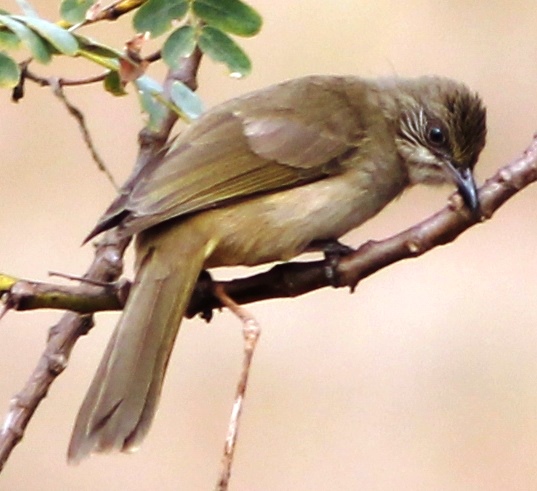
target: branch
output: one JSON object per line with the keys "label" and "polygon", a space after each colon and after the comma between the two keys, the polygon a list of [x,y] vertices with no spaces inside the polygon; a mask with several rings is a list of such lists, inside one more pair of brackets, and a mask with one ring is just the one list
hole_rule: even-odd
{"label": "branch", "polygon": [[[349,287],[353,290],[361,280],[386,267],[400,260],[419,256],[436,247],[453,241],[464,231],[479,222],[465,209],[459,195],[454,194],[445,208],[422,222],[388,239],[366,242],[354,252],[342,258],[334,264],[327,260],[307,262],[297,262],[280,264],[265,272],[249,277],[221,283],[227,293],[238,305],[267,299],[295,297],[328,286]],[[495,211],[516,193],[537,180],[537,133],[528,147],[519,158],[501,169],[480,188],[479,193],[483,221],[491,218]],[[222,307],[220,302],[211,294],[206,281],[202,279],[198,284],[186,314],[191,317],[199,313],[205,315],[213,309]]]}
{"label": "branch", "polygon": [[6,294],[4,304],[6,309],[21,311],[43,309],[69,310],[81,314],[91,314],[99,311],[122,310],[130,288],[130,283],[124,280],[117,282],[100,284],[82,279],[82,284],[71,286],[58,285],[14,278],[0,274],[0,294]]}
{"label": "branch", "polygon": [[[35,369],[24,387],[12,400],[0,434],[0,471],[3,468],[12,450],[22,438],[24,431],[40,402],[46,395],[50,386],[57,376],[65,369],[74,344],[81,335],[86,334],[93,324],[92,315],[81,316],[71,312],[66,312],[58,324],[50,329],[48,341],[44,352],[41,356]],[[110,232],[96,249],[95,259],[86,274],[88,278],[99,281],[113,281],[118,278],[122,271],[122,255],[130,240],[117,240],[115,233]],[[92,285],[82,285],[90,290],[96,287]]]}
{"label": "branch", "polygon": [[92,13],[91,18],[87,20],[85,24],[93,23],[99,21],[106,20],[113,21],[139,7],[148,0],[116,0],[106,7],[97,9]]}
{"label": "branch", "polygon": [[[0,471],[2,470],[15,446],[20,442],[29,423],[39,404],[46,395],[51,385],[59,374],[66,368],[69,357],[76,341],[92,327],[92,316],[88,315],[83,316],[67,311],[56,325],[51,328],[47,345],[36,367],[23,388],[12,400],[2,428],[0,432]],[[103,240],[96,248],[95,257],[84,278],[100,282],[115,282],[122,272],[122,260],[123,254],[130,241],[129,239],[119,239],[113,230],[106,233]],[[162,149],[166,142],[176,117],[170,115],[167,119],[167,125],[155,134],[142,130],[139,139],[140,147],[136,167],[140,168],[155,157]],[[170,72],[169,77],[185,76],[183,82],[194,84],[201,59],[201,54],[185,59],[185,65],[189,69],[182,72]],[[90,283],[80,288],[88,288],[88,292],[93,291],[96,287]],[[1,281],[7,277],[0,277]]]}
{"label": "branch", "polygon": [[[69,86],[75,86],[90,85],[96,83],[100,83],[104,81],[108,73],[107,71],[101,74],[78,79],[71,79],[63,77],[56,79],[58,84],[62,87]],[[33,72],[28,67],[28,62],[24,62],[22,65],[23,71],[23,77],[34,82],[42,87],[49,86],[53,84],[51,77],[40,76]]]}
{"label": "branch", "polygon": [[[468,213],[458,195],[454,194],[445,208],[422,222],[388,239],[368,242],[359,247],[356,251],[342,258],[334,264],[330,261],[289,262],[277,265],[265,272],[248,277],[227,281],[213,281],[206,275],[202,275],[198,281],[186,315],[192,317],[198,314],[208,318],[213,309],[223,306],[213,293],[215,286],[221,287],[238,305],[270,299],[295,297],[328,286],[355,288],[359,281],[400,260],[419,256],[433,248],[451,242],[464,231],[479,222]],[[8,293],[7,304],[18,311],[45,307],[75,310],[82,313],[121,309],[126,295],[125,283],[116,283],[100,287],[94,286],[90,295],[85,287],[63,287],[26,281],[7,276],[0,275],[0,293]],[[529,146],[520,157],[501,169],[480,188],[479,192],[483,221],[490,219],[495,211],[517,192],[537,180],[537,134]]]}

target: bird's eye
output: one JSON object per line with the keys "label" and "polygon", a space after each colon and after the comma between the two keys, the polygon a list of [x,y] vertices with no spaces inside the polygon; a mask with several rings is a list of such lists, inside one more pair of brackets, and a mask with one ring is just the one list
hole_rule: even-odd
{"label": "bird's eye", "polygon": [[428,129],[428,139],[431,144],[435,146],[439,146],[443,145],[446,141],[446,137],[444,133],[443,129],[437,126],[433,126]]}

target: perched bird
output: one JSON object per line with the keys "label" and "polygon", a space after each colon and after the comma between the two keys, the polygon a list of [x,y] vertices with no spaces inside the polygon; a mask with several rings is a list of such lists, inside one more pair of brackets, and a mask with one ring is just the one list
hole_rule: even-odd
{"label": "perched bird", "polygon": [[220,266],[251,265],[294,258],[313,244],[334,241],[376,214],[407,187],[418,183],[433,184],[452,183],[457,187],[466,205],[475,212],[480,207],[472,172],[486,139],[486,112],[479,97],[462,84],[445,78],[425,77],[411,80],[396,78],[365,80],[357,77],[311,76],[291,80],[230,100],[207,112],[180,134],[171,152],[154,160],[132,176],[87,239],[115,226],[124,237],[136,234],[136,275],[129,298],[76,420],[67,457],[76,462],[92,452],[130,451],[139,447],[154,417],[173,344],[197,279],[202,269]]}

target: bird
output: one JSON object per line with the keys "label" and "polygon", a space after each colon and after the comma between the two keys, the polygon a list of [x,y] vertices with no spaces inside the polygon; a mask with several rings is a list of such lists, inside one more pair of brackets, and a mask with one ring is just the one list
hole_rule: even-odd
{"label": "bird", "polygon": [[173,345],[196,282],[202,270],[224,266],[255,265],[278,261],[287,261],[318,244],[336,243],[340,237],[375,215],[408,188],[416,184],[435,185],[454,184],[470,212],[479,214],[479,201],[473,170],[486,141],[486,110],[479,95],[460,82],[434,75],[410,79],[395,77],[368,79],[355,76],[312,75],[289,80],[240,96],[212,108],[182,131],[170,149],[135,171],[88,236],[86,241],[115,226],[120,237],[135,236],[135,276],[127,302],[78,414],[68,450],[68,460],[75,464],[94,452],[133,451],[139,448],[154,419]]}

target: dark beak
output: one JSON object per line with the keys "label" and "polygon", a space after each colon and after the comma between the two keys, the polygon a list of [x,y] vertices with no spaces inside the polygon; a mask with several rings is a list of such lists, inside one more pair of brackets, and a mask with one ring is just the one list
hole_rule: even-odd
{"label": "dark beak", "polygon": [[471,212],[476,215],[480,215],[480,207],[478,193],[472,171],[467,167],[461,168],[457,168],[450,163],[448,163],[449,174],[454,181],[461,196],[464,202]]}

